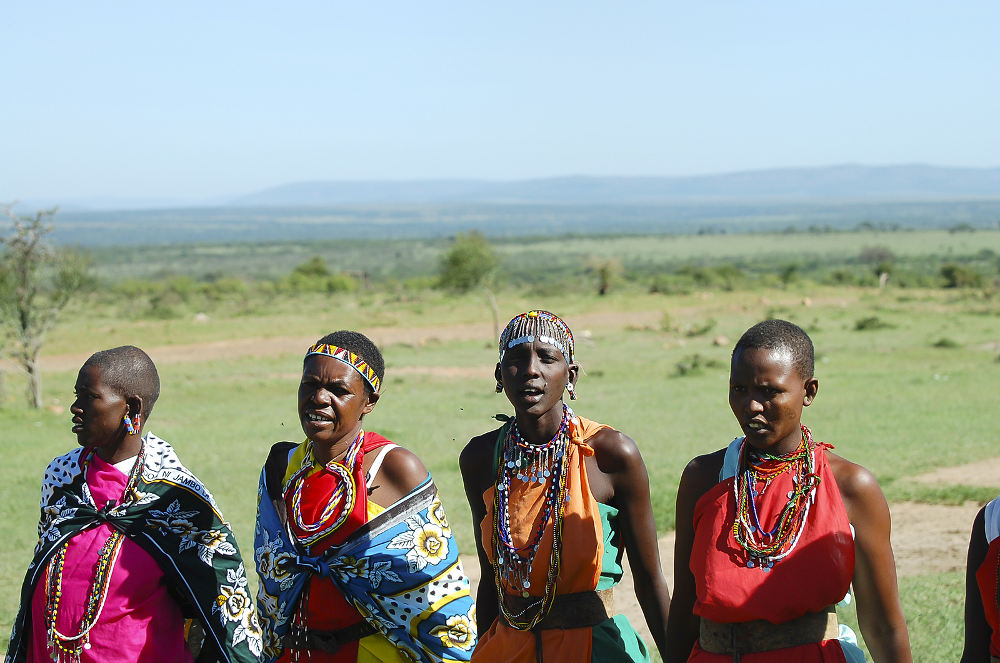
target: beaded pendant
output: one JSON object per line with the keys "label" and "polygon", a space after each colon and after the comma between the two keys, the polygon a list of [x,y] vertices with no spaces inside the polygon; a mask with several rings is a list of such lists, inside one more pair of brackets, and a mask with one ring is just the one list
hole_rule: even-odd
{"label": "beaded pendant", "polygon": [[[807,427],[801,426],[802,440],[796,450],[789,454],[778,456],[751,451],[744,439],[740,451],[739,471],[734,479],[733,488],[736,505],[736,519],[733,525],[733,533],[737,543],[748,553],[747,567],[770,571],[775,564],[793,551],[805,527],[809,511],[821,479],[815,472],[815,449],[811,433]],[[781,511],[773,528],[766,530],[761,526],[756,497],[763,495],[774,478],[790,471],[793,489],[786,494],[787,501]],[[756,487],[761,480],[765,485],[758,491]]]}
{"label": "beaded pendant", "polygon": [[335,487],[318,519],[314,522],[308,524],[303,517],[301,504],[303,487],[306,475],[312,470],[315,464],[314,449],[311,441],[300,467],[289,480],[285,488],[284,499],[290,506],[291,518],[300,532],[305,532],[305,536],[296,534],[297,541],[307,547],[311,545],[340,528],[347,520],[354,508],[357,492],[354,474],[365,434],[362,429],[348,447],[343,461],[332,460],[324,466],[326,470],[337,476],[338,480]]}
{"label": "beaded pendant", "polygon": [[[78,633],[74,635],[63,634],[57,629],[59,609],[62,597],[62,584],[66,554],[70,544],[70,540],[58,548],[49,561],[45,577],[45,619],[48,653],[55,663],[80,663],[83,650],[91,650],[90,632],[97,623],[103,611],[110,587],[110,580],[124,541],[122,531],[112,528],[112,533],[99,551],[93,579],[87,595],[85,606]],[[128,500],[135,495],[135,491],[144,464],[144,446],[141,446],[127,481],[123,494],[123,503],[119,506],[110,501],[102,510],[110,514],[116,514],[122,511]],[[91,448],[82,459],[82,470],[85,477],[95,450]]]}
{"label": "beaded pendant", "polygon": [[[497,588],[508,587],[519,591],[522,598],[530,598],[531,578],[534,563],[539,546],[550,525],[553,537],[543,596],[518,613],[510,612],[501,595],[499,608],[507,622],[516,628],[531,628],[543,619],[554,598],[554,590],[561,558],[561,536],[564,511],[570,496],[566,487],[570,421],[573,415],[571,410],[564,404],[563,417],[556,435],[544,445],[530,444],[523,439],[514,420],[505,438],[498,464],[494,501],[494,526],[493,531],[494,569]],[[540,512],[526,541],[520,546],[514,542],[511,529],[510,496],[511,488],[514,481],[545,485],[545,495]]]}

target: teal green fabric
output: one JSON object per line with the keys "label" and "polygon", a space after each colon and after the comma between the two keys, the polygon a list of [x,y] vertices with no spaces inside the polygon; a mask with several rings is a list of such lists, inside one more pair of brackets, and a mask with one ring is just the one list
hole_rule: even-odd
{"label": "teal green fabric", "polygon": [[[603,663],[608,661],[642,663],[651,661],[649,651],[626,617],[619,614],[594,626],[592,631],[593,645],[591,661],[595,663]],[[601,570],[596,590],[612,589],[621,580],[623,573],[621,563],[623,551],[618,520],[619,512],[617,508],[607,505],[598,503],[600,513],[604,554],[601,561]]]}
{"label": "teal green fabric", "polygon": [[593,645],[591,659],[591,663],[607,663],[612,661],[626,663],[649,663],[651,659],[648,649],[624,615],[616,615],[593,627],[592,632]]}
{"label": "teal green fabric", "polygon": [[608,505],[598,503],[601,520],[604,553],[601,562],[601,571],[596,590],[603,590],[612,588],[621,580],[623,573],[621,562],[623,550],[621,543],[621,537],[618,527],[618,509]]}

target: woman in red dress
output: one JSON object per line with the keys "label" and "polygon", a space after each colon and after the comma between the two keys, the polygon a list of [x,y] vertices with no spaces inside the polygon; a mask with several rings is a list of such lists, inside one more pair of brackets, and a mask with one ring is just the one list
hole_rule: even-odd
{"label": "woman in red dress", "polygon": [[974,524],[968,554],[965,620],[965,646],[961,663],[1000,663],[1000,496],[986,505],[978,514]]}
{"label": "woman in red dress", "polygon": [[899,601],[891,546],[889,509],[873,474],[831,452],[832,446],[816,441],[801,421],[802,408],[812,403],[818,391],[811,340],[801,328],[781,320],[767,320],[749,329],[736,345],[732,356],[729,397],[731,408],[745,434],[724,449],[693,459],[683,472],[677,498],[677,529],[675,547],[675,587],[669,614],[666,661],[707,663],[740,660],[746,663],[863,661],[859,648],[838,638],[841,634],[834,607],[854,584],[860,628],[876,662],[911,662],[907,629]]}

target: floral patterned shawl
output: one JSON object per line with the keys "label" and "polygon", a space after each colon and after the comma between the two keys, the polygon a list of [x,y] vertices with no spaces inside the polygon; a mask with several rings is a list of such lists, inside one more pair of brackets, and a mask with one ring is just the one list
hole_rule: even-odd
{"label": "floral patterned shawl", "polygon": [[43,578],[50,556],[72,536],[96,522],[105,522],[118,529],[149,553],[160,567],[186,615],[200,621],[206,632],[199,661],[208,660],[220,663],[258,662],[262,646],[261,632],[249,594],[244,566],[231,530],[206,487],[182,465],[169,443],[148,432],[143,438],[144,450],[143,468],[134,492],[121,505],[96,509],[81,463],[83,448],[78,448],[53,460],[46,469],[41,487],[39,541],[22,586],[21,601],[5,660],[10,663],[26,660],[30,629],[31,601],[35,586]]}
{"label": "floral patterned shawl", "polygon": [[267,466],[261,475],[255,542],[255,559],[260,580],[258,611],[264,636],[264,661],[275,661],[281,654],[283,637],[287,633],[298,599],[311,573],[329,577],[366,620],[412,660],[428,663],[469,660],[476,643],[475,606],[455,542],[435,486],[430,478],[405,497],[351,534],[343,544],[331,547],[317,557],[308,557],[293,542],[271,496],[280,494],[281,485],[268,487]]}

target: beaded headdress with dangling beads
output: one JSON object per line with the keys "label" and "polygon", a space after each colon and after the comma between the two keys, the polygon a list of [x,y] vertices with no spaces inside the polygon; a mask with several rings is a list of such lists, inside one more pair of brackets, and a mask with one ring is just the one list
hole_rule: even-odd
{"label": "beaded headdress with dangling beads", "polygon": [[[510,320],[499,338],[499,360],[503,360],[506,351],[524,343],[530,343],[537,340],[553,346],[561,352],[568,364],[573,363],[575,355],[575,344],[572,332],[566,323],[557,315],[548,311],[538,309],[525,312],[516,316]],[[572,400],[576,398],[575,390],[571,382],[566,386]],[[496,391],[502,393],[502,386],[498,383]]]}

